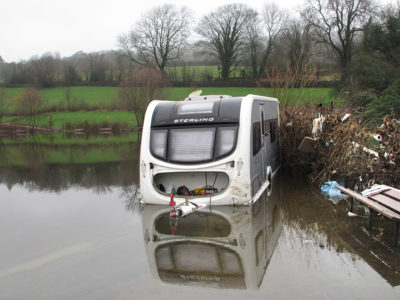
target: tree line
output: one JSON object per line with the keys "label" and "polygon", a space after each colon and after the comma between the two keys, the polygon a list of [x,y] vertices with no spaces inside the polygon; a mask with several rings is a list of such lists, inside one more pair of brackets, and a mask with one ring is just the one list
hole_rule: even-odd
{"label": "tree line", "polygon": [[[112,82],[119,83],[129,76],[132,70],[141,66],[155,65],[166,78],[174,79],[167,69],[179,66],[200,65],[218,65],[218,79],[227,80],[237,73],[240,78],[281,82],[287,81],[318,80],[322,75],[331,74],[336,75],[342,86],[358,85],[364,88],[371,88],[380,92],[392,84],[398,75],[400,32],[399,34],[400,14],[399,6],[391,5],[382,6],[372,0],[306,0],[305,4],[296,13],[281,8],[275,3],[269,1],[265,2],[262,9],[258,11],[246,4],[235,3],[224,5],[200,18],[197,23],[193,25],[193,15],[189,8],[168,4],[155,7],[146,12],[134,25],[132,30],[121,34],[118,38],[119,49],[115,51],[105,51],[89,53],[79,52],[70,57],[61,58],[57,53],[46,53],[40,56],[35,56],[27,61],[7,63],[0,59],[0,73],[5,83],[15,84],[34,83],[41,87],[51,87],[57,83],[70,84],[78,82]],[[195,41],[189,41],[194,32],[199,38]],[[203,78],[213,79],[210,75]]]}

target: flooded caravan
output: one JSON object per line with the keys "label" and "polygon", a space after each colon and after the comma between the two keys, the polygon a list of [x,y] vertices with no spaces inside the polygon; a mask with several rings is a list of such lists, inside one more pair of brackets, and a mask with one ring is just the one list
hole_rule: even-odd
{"label": "flooded caravan", "polygon": [[187,200],[198,205],[237,205],[250,204],[256,201],[264,191],[272,189],[272,178],[279,166],[279,103],[277,99],[253,95],[242,97],[220,96],[194,96],[181,101],[152,101],[147,108],[143,127],[140,162],[140,185],[144,203],[161,204],[168,204],[173,193],[178,204]]}
{"label": "flooded caravan", "polygon": [[258,289],[262,283],[282,230],[282,216],[280,196],[280,191],[274,187],[273,193],[269,198],[266,191],[254,205],[237,207],[223,206],[202,209],[184,218],[178,218],[172,221],[167,207],[159,205],[144,205],[141,214],[144,240],[146,253],[150,270],[156,280],[169,284],[224,289]]}

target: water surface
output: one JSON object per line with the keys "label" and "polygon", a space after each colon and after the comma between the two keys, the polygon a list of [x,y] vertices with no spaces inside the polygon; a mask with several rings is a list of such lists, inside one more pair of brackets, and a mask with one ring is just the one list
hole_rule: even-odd
{"label": "water surface", "polygon": [[392,247],[394,229],[391,222],[375,221],[372,233],[366,229],[368,221],[363,217],[347,218],[347,204],[343,201],[336,206],[300,179],[281,175],[274,183],[273,193],[269,198],[266,194],[253,207],[212,207],[172,223],[168,216],[168,206],[138,205],[137,172],[137,161],[121,159],[102,163],[45,163],[13,166],[9,164],[0,169],[0,299],[123,299],[144,298],[204,299],[209,296],[224,299],[294,299],[400,299],[400,251]]}

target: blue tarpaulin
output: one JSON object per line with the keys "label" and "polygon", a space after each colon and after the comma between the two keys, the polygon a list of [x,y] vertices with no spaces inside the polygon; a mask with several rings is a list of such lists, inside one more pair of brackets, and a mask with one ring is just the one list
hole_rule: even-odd
{"label": "blue tarpaulin", "polygon": [[335,181],[330,181],[321,186],[321,190],[322,194],[329,198],[334,204],[337,204],[338,202],[346,197],[346,195],[342,193],[337,189],[334,187],[338,186],[342,186],[337,182]]}

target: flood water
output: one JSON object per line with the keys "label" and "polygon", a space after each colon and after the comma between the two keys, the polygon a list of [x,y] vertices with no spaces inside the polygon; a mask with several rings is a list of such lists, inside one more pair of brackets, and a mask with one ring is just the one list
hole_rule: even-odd
{"label": "flood water", "polygon": [[379,299],[400,299],[400,253],[393,246],[393,223],[376,219],[372,232],[367,230],[368,220],[364,217],[347,217],[348,204],[344,201],[335,205],[298,177],[280,174],[274,181],[272,196],[264,195],[253,207],[211,207],[173,222],[169,218],[167,206],[139,205],[137,162],[134,155],[128,160],[105,162],[59,163],[31,160],[29,164],[3,162],[0,172],[0,299],[204,299],[208,297],[226,299]]}

